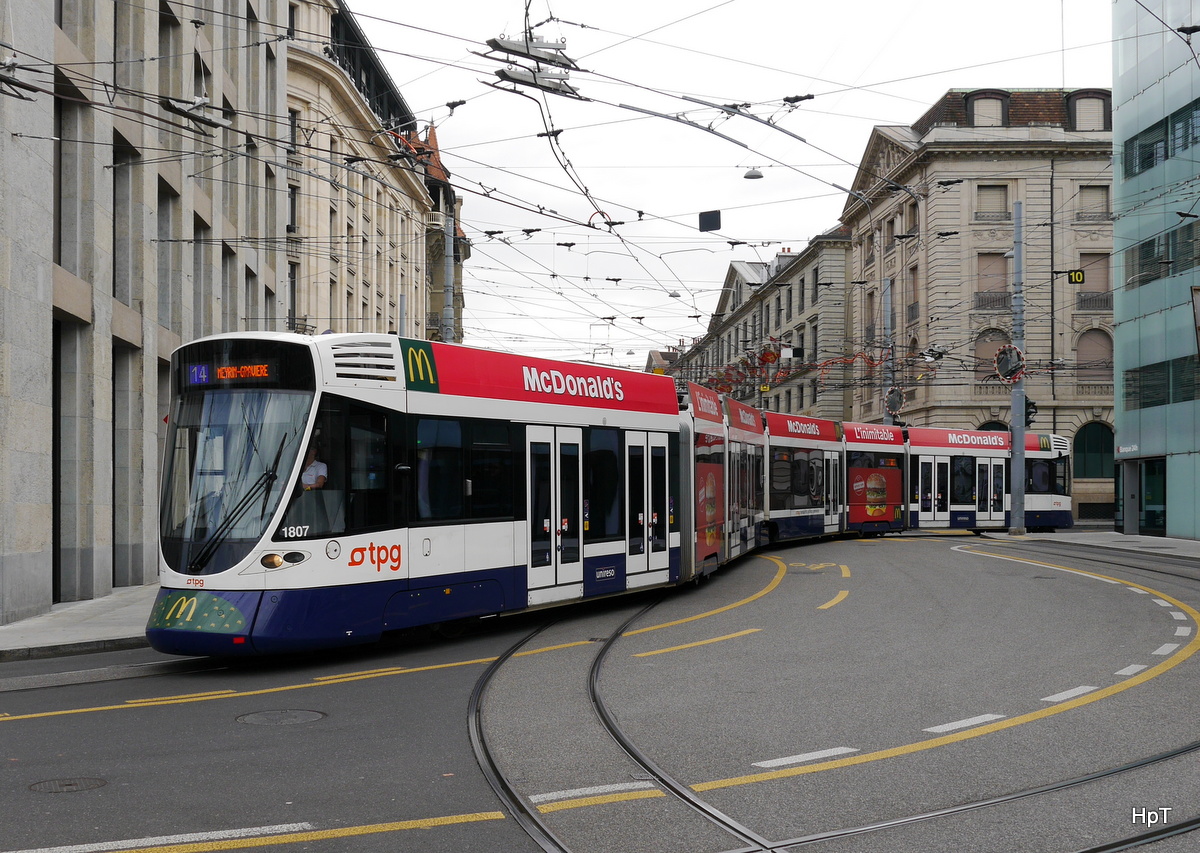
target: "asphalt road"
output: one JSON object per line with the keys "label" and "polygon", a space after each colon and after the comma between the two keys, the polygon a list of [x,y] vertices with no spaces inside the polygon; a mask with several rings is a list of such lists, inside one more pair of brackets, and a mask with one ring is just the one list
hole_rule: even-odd
{"label": "asphalt road", "polygon": [[[1150,566],[1153,555],[1112,558],[1086,549],[952,537],[892,537],[811,544],[749,557],[702,585],[668,594],[614,644],[597,687],[627,734],[666,771],[723,812],[775,843],[895,820],[899,824],[815,845],[824,851],[1073,851],[1147,830],[1152,811],[1168,824],[1200,813],[1200,770],[1193,754],[1064,789],[942,817],[903,823],[905,818],[1052,784],[1121,765],[1198,741],[1200,567]],[[511,784],[577,852],[734,850],[739,844],[668,795],[603,733],[587,698],[587,674],[601,638],[657,596],[640,597],[485,623],[455,640],[414,636],[363,651],[234,665],[163,657],[146,650],[7,664],[0,671],[0,851],[151,850],[176,853],[229,849],[296,851],[539,851],[503,806],[479,769],[468,736],[466,703],[489,662],[546,620],[556,620],[502,667],[484,700],[483,730]],[[1186,849],[1196,836],[1162,843],[1154,849]]]}

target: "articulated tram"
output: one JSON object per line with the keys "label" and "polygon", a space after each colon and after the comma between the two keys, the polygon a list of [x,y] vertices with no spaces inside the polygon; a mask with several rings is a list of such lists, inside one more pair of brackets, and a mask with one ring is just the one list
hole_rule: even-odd
{"label": "articulated tram", "polygon": [[[1007,525],[1011,497],[1008,434],[831,422],[761,411],[692,384],[681,401],[672,378],[596,365],[567,363],[380,334],[301,335],[248,333],[205,337],[172,354],[172,398],[161,495],[160,590],[146,630],[152,646],[167,653],[222,655],[275,653],[372,642],[387,631],[548,606],[693,581],[764,545],[845,533],[868,535],[929,528],[1002,529]],[[1027,525],[1050,528],[1071,526],[1069,454],[1065,438],[1031,434],[1026,444]]]}

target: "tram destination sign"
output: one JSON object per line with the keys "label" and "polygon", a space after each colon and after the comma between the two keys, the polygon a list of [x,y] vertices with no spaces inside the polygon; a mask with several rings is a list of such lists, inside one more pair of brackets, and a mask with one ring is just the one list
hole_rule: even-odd
{"label": "tram destination sign", "polygon": [[276,382],[278,378],[277,363],[272,359],[249,362],[198,362],[185,364],[183,374],[184,380],[188,386],[233,385],[250,385]]}

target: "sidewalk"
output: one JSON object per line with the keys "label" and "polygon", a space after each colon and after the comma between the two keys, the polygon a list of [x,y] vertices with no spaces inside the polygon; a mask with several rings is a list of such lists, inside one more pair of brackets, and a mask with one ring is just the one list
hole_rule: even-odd
{"label": "sidewalk", "polygon": [[[156,583],[142,586],[118,588],[111,595],[92,600],[54,605],[49,613],[0,627],[0,662],[143,647],[147,645],[144,630],[159,587]],[[1032,533],[1012,541],[1043,540],[1085,545],[1099,549],[1190,559],[1200,562],[1200,541],[1158,537],[1123,535],[1110,531],[1092,529],[1049,533]],[[1005,533],[991,533],[985,537],[998,540],[1010,539]]]}
{"label": "sidewalk", "polygon": [[92,600],[55,604],[48,613],[0,627],[0,662],[144,647],[148,645],[144,632],[159,586],[157,582],[147,585],[117,588],[110,595]]}
{"label": "sidewalk", "polygon": [[1030,533],[1022,537],[1010,537],[1002,533],[987,533],[984,538],[1000,540],[1010,539],[1014,541],[1031,540],[1043,540],[1085,545],[1100,549],[1141,553],[1147,556],[1159,555],[1200,561],[1200,540],[1179,539],[1151,536],[1119,534],[1110,529],[1106,530],[1088,529],[1084,528],[1048,533]]}

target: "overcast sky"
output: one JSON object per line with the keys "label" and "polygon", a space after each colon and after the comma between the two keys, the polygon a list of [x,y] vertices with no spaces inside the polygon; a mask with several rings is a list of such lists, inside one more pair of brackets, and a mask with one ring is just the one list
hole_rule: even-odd
{"label": "overcast sky", "polygon": [[[837,225],[845,196],[831,185],[850,186],[873,125],[909,125],[951,88],[1111,87],[1111,4],[1102,0],[1013,0],[1000,4],[952,0],[858,0],[852,3],[764,0],[609,0],[602,2],[531,0],[527,14],[523,0],[455,0],[401,5],[381,0],[347,0],[423,129],[435,124],[445,163],[464,202],[462,227],[474,247],[465,271],[465,343],[568,360],[597,360],[641,369],[648,353],[704,334],[731,260],[768,260],[785,247],[799,252],[812,237]],[[525,89],[517,95],[494,74],[508,63],[484,58],[490,38],[520,38],[528,21],[535,36],[560,44],[579,67],[568,79],[585,101]],[[688,97],[717,104],[740,104],[775,128],[688,101]],[[721,210],[720,232],[699,233],[698,213]],[[751,167],[764,173],[762,181],[742,178]],[[691,126],[637,110],[681,117]],[[789,105],[785,97],[815,96]]]}

